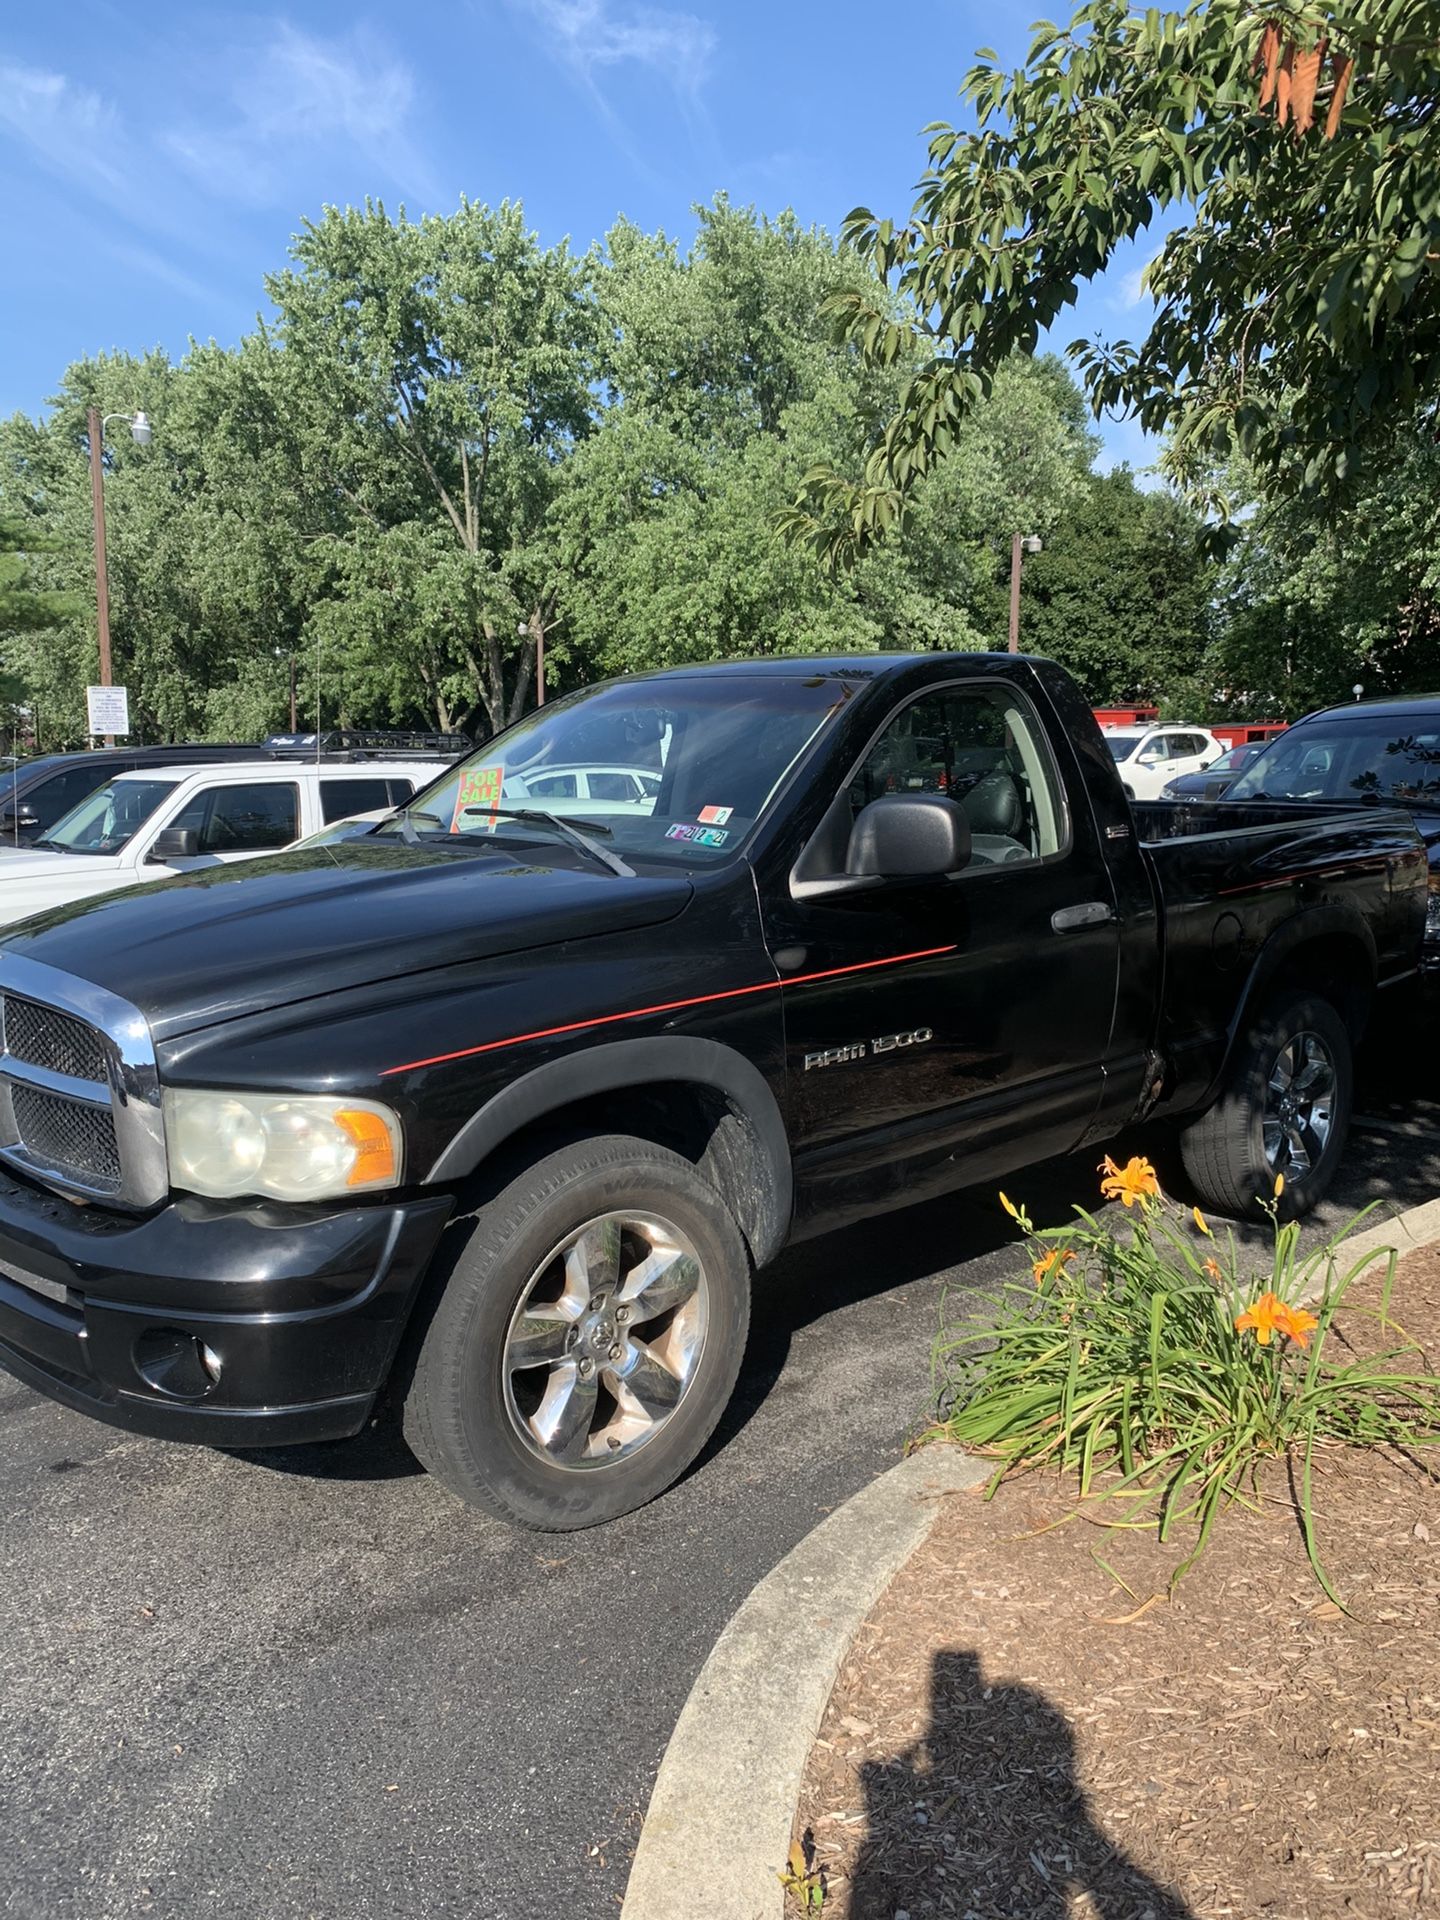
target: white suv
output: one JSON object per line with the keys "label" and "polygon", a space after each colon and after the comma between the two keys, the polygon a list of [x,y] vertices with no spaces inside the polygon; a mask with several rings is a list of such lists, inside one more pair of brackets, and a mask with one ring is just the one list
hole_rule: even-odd
{"label": "white suv", "polygon": [[185,872],[277,852],[328,823],[362,811],[399,806],[444,770],[439,761],[386,761],[382,763],[312,764],[268,761],[151,768],[125,773],[97,787],[37,842],[0,853],[0,926],[97,895]]}
{"label": "white suv", "polygon": [[1206,729],[1190,725],[1173,724],[1144,727],[1108,727],[1103,730],[1105,741],[1117,765],[1127,797],[1136,800],[1157,800],[1168,782],[1180,776],[1204,770],[1227,751],[1223,743]]}

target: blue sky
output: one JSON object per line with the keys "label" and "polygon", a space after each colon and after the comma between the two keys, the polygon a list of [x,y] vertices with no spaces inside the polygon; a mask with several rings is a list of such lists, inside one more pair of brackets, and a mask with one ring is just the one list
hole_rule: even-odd
{"label": "blue sky", "polygon": [[[233,344],[264,306],[263,273],[283,263],[290,234],[323,205],[376,197],[414,212],[451,210],[460,198],[521,200],[542,238],[588,244],[619,214],[688,239],[692,205],[721,190],[772,213],[786,206],[833,229],[854,204],[903,215],[925,159],[921,127],[958,112],[957,86],[979,44],[1017,63],[1026,45],[1032,8],[945,0],[878,11],[850,0],[697,0],[675,7],[622,0],[442,0],[418,9],[388,1],[367,11],[309,0],[280,12],[198,9],[157,0],[69,0],[14,10],[0,32],[0,184],[7,236],[0,276],[0,412],[40,410],[69,361],[102,349],[163,347],[178,357],[191,336]],[[1132,335],[1144,322],[1137,277],[1156,241],[1115,261],[1055,337]],[[1149,458],[1138,428],[1105,423],[1106,460]]]}

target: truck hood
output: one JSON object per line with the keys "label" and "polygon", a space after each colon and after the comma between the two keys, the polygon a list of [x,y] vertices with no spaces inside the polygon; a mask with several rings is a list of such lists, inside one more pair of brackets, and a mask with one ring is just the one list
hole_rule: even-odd
{"label": "truck hood", "polygon": [[0,934],[3,950],[67,971],[120,995],[147,1015],[156,1040],[323,994],[430,969],[661,923],[681,913],[692,893],[685,875],[625,878],[598,871],[522,864],[512,852],[461,854],[362,839],[199,872],[54,909]]}
{"label": "truck hood", "polygon": [[[56,853],[12,848],[0,852],[0,926],[5,926],[33,914],[49,904],[72,900],[89,887],[99,892],[113,885],[121,870],[118,856]],[[137,881],[141,875],[129,871],[123,878]]]}

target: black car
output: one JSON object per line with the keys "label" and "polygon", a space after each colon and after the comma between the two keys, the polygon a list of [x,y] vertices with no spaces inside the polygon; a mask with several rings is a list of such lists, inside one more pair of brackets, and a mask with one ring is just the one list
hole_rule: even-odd
{"label": "black car", "polygon": [[1179,776],[1165,785],[1160,796],[1166,800],[1211,801],[1219,798],[1261,749],[1262,743],[1248,743],[1234,746],[1220,758],[1198,772]]}
{"label": "black car", "polygon": [[[1169,1116],[1198,1199],[1245,1217],[1284,1174],[1282,1214],[1317,1202],[1345,1151],[1353,1045],[1378,986],[1414,976],[1426,907],[1426,855],[1403,810],[1131,805],[1098,727],[1062,667],[1026,657],[935,653],[730,662],[596,685],[526,716],[362,838],[187,875],[35,916],[0,936],[0,1366],[70,1407],[139,1432],[247,1448],[355,1435],[389,1399],[422,1462],[462,1498],[534,1527],[578,1527],[630,1511],[683,1473],[715,1427],[741,1366],[752,1282],[786,1243],[1109,1139],[1138,1118]],[[514,804],[513,782],[582,757],[608,769],[631,753],[660,772],[653,796]]]}
{"label": "black car", "polygon": [[44,834],[98,786],[120,774],[145,767],[234,761],[266,757],[266,749],[256,746],[213,744],[132,746],[43,755],[20,762],[0,774],[0,842],[6,845],[28,845]]}
{"label": "black car", "polygon": [[1408,808],[1426,845],[1430,871],[1424,954],[1425,970],[1440,981],[1440,694],[1355,703],[1312,713],[1267,744],[1223,794],[1224,802],[1269,801],[1359,804]]}

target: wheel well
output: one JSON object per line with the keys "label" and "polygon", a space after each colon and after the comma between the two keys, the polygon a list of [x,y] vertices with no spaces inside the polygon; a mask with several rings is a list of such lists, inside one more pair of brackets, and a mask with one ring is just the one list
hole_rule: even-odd
{"label": "wheel well", "polygon": [[789,1228],[788,1201],[757,1129],[721,1089],[693,1081],[653,1081],[576,1098],[530,1120],[502,1139],[458,1189],[465,1211],[484,1203],[521,1169],[568,1142],[598,1135],[630,1134],[662,1146],[690,1161],[721,1196],[738,1224],[757,1266],[774,1255]]}
{"label": "wheel well", "polygon": [[1345,1021],[1353,1041],[1359,1041],[1368,1020],[1375,992],[1374,968],[1370,954],[1359,939],[1341,932],[1311,937],[1290,951],[1264,985],[1264,998],[1270,998],[1278,991],[1287,988],[1317,993],[1332,1003]]}

